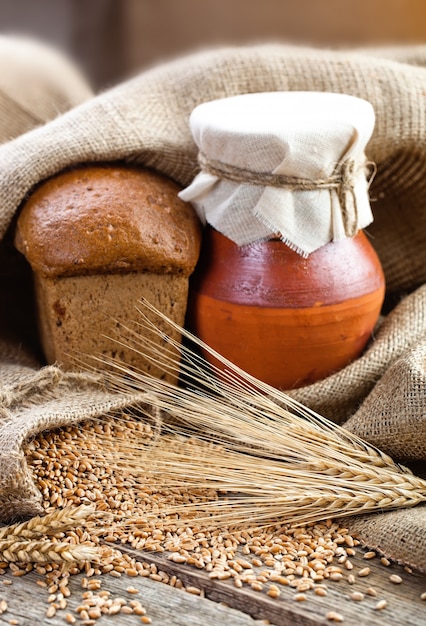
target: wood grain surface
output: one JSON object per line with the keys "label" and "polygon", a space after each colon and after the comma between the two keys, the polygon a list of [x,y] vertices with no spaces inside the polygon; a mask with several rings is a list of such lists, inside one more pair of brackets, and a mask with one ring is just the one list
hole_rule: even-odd
{"label": "wood grain surface", "polygon": [[[315,626],[335,623],[327,620],[326,615],[330,610],[342,614],[346,626],[423,626],[426,622],[426,602],[420,599],[420,595],[426,591],[426,576],[418,573],[409,573],[396,564],[385,568],[377,558],[365,561],[361,549],[353,559],[355,583],[350,586],[345,578],[338,582],[327,582],[327,597],[316,596],[312,591],[306,593],[306,600],[302,602],[294,601],[295,589],[280,586],[281,594],[277,600],[266,596],[267,584],[262,592],[257,592],[246,586],[238,590],[230,580],[220,581],[209,578],[208,574],[193,567],[175,563],[167,558],[167,554],[139,552],[125,546],[119,548],[141,561],[155,564],[159,570],[178,576],[185,585],[201,589],[201,597],[144,577],[130,578],[124,575],[120,579],[107,574],[100,577],[102,590],[111,592],[111,598],[120,597],[127,601],[138,600],[145,608],[153,624],[172,626],[207,626],[219,624],[223,626],[253,626],[267,623],[277,626]],[[36,626],[40,624],[62,625],[67,623],[65,617],[67,612],[76,615],[75,610],[83,601],[82,574],[71,577],[69,586],[72,593],[68,599],[66,609],[58,611],[53,618],[46,618],[49,592],[35,582],[43,578],[33,571],[24,577],[3,576],[0,582],[0,600],[6,600],[9,609],[0,615],[0,625]],[[97,626],[142,624],[139,616],[120,614],[113,616],[104,615],[95,622]],[[350,593],[355,590],[364,593],[371,586],[378,592],[376,598],[366,595],[360,603],[350,599]],[[402,579],[401,584],[394,584],[389,581],[390,574],[398,574]],[[369,566],[372,572],[366,577],[358,577],[358,571]],[[387,600],[387,607],[380,611],[374,609],[379,600]],[[130,586],[138,589],[138,594],[130,594],[127,590]],[[76,624],[86,624],[78,618]]]}
{"label": "wood grain surface", "polygon": [[[110,591],[112,597],[122,597],[128,601],[137,599],[147,609],[147,615],[151,618],[153,626],[206,626],[218,624],[230,624],[237,626],[256,626],[257,622],[244,613],[146,578],[130,579],[126,577],[120,578],[104,575],[102,579],[102,589]],[[42,577],[32,572],[24,577],[12,579],[12,585],[0,585],[0,599],[5,599],[8,604],[8,610],[0,615],[0,626],[11,626],[11,620],[17,620],[18,626],[37,626],[41,625],[62,626],[67,624],[65,616],[68,612],[77,617],[76,626],[85,622],[79,620],[75,610],[83,601],[81,584],[83,575],[72,576],[70,583],[71,595],[68,600],[66,609],[58,611],[53,618],[46,618],[46,611],[49,605],[47,600],[49,596],[48,591],[37,586],[36,581]],[[104,615],[95,621],[97,626],[134,626],[142,623],[139,616],[120,613],[113,616]],[[139,592],[136,596],[125,591],[130,586],[137,588]]]}
{"label": "wood grain surface", "polygon": [[[276,626],[315,626],[334,623],[326,619],[326,614],[331,611],[339,612],[344,617],[344,624],[354,626],[426,626],[426,602],[421,600],[420,595],[426,591],[426,575],[406,572],[403,567],[396,564],[387,567],[383,566],[378,558],[366,561],[363,557],[364,552],[360,549],[355,557],[351,557],[354,567],[355,583],[351,586],[345,578],[338,582],[327,582],[327,597],[319,597],[311,591],[306,593],[305,602],[295,602],[295,590],[289,587],[280,587],[281,595],[277,600],[269,597],[265,594],[268,584],[262,592],[253,591],[249,586],[237,590],[231,580],[221,581],[209,579],[208,574],[192,567],[174,563],[165,556],[153,553],[140,553],[124,546],[119,548],[129,553],[136,559],[156,564],[158,569],[179,577],[185,585],[190,585],[202,589],[206,598],[219,602],[224,602],[229,606],[251,615],[254,619],[263,619]],[[365,593],[371,586],[377,591],[377,597],[366,596],[360,603],[350,599],[350,594],[354,591]],[[387,608],[379,612],[374,608],[379,600],[387,600]],[[402,583],[397,585],[390,582],[389,577],[393,574],[398,574],[402,579]],[[368,566],[372,572],[366,577],[358,577],[357,572]]]}

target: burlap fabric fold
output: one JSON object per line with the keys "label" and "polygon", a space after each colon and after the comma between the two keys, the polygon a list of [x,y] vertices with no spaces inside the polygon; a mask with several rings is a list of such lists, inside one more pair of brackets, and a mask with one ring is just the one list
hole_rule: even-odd
{"label": "burlap fabric fold", "polygon": [[43,124],[90,98],[93,94],[90,86],[75,66],[63,55],[40,43],[26,38],[0,36],[0,141],[7,141],[35,127]]}
{"label": "burlap fabric fold", "polygon": [[[293,396],[339,423],[347,422],[348,427],[386,448],[391,442],[387,434],[390,428],[404,444],[393,450],[396,458],[426,460],[424,378],[419,353],[426,340],[426,179],[424,175],[426,163],[426,47],[382,51],[334,52],[272,45],[224,49],[197,54],[153,69],[77,106],[69,99],[70,111],[0,147],[0,236],[10,244],[14,218],[23,199],[37,183],[67,167],[85,162],[122,160],[151,166],[186,186],[197,171],[197,149],[192,140],[187,120],[194,106],[208,100],[242,93],[283,90],[331,91],[351,94],[371,101],[376,113],[376,128],[367,149],[367,157],[378,165],[371,191],[375,222],[367,230],[384,266],[389,297],[401,301],[384,320],[363,356],[345,369],[314,385],[292,392]],[[3,417],[0,426],[0,518],[38,512],[38,497],[19,451],[23,439],[38,430],[114,410],[143,401],[143,389],[140,396],[115,397],[84,376],[64,374],[53,368],[41,370],[26,350],[18,327],[12,340],[3,327],[0,345],[0,409]],[[363,517],[352,524],[370,545],[380,547],[389,557],[406,562],[409,553],[411,565],[425,570],[425,533],[412,531],[426,525],[426,507],[418,509]],[[29,289],[27,280],[3,282],[3,298],[9,298],[7,287],[12,282],[18,293],[16,309],[25,298],[19,291]],[[384,402],[386,396],[398,386],[398,402]],[[413,440],[414,429],[423,434]]]}

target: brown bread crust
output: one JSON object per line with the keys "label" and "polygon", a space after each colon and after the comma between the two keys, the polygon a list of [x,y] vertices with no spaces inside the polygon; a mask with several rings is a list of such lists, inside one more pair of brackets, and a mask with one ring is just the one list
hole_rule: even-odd
{"label": "brown bread crust", "polygon": [[171,180],[148,169],[112,165],[96,166],[83,167],[65,172],[43,183],[27,200],[18,219],[15,242],[16,246],[26,257],[34,272],[46,277],[73,276],[93,274],[134,272],[138,271],[189,276],[193,271],[199,255],[201,236],[200,224],[193,208],[178,198],[179,187]]}

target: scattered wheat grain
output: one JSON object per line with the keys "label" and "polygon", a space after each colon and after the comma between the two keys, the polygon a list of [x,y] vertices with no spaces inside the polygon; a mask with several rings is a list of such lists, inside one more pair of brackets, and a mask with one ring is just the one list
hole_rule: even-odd
{"label": "scattered wheat grain", "polygon": [[364,598],[364,594],[358,591],[355,591],[350,594],[350,598],[354,601],[359,602],[363,600]]}
{"label": "scattered wheat grain", "polygon": [[278,598],[281,594],[280,589],[275,585],[271,585],[268,590],[267,593],[268,596],[274,599]]}
{"label": "scattered wheat grain", "polygon": [[332,611],[331,611],[326,614],[326,619],[330,621],[338,622],[342,622],[344,621],[344,617],[339,613]]}
{"label": "scattered wheat grain", "polygon": [[314,590],[314,593],[319,596],[322,597],[328,596],[327,595],[327,590],[324,588],[320,587],[316,587]]}
{"label": "scattered wheat grain", "polygon": [[402,583],[402,579],[399,575],[395,574],[393,574],[389,576],[389,578],[390,582],[394,584],[400,584]]}
{"label": "scattered wheat grain", "polygon": [[382,610],[386,608],[387,606],[387,601],[383,599],[378,602],[377,603],[374,608],[376,610]]}
{"label": "scattered wheat grain", "polygon": [[371,571],[369,567],[365,567],[358,571],[358,576],[360,577],[364,577],[368,576],[371,572]]}

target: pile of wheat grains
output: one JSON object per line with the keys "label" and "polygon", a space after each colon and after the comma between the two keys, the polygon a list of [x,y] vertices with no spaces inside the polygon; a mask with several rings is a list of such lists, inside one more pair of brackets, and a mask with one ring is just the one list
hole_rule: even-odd
{"label": "pile of wheat grains", "polygon": [[[358,542],[336,522],[330,520],[303,527],[278,525],[264,530],[224,529],[211,530],[198,524],[192,513],[183,525],[163,524],[161,512],[166,505],[184,503],[193,496],[185,490],[169,489],[150,476],[148,469],[145,480],[136,480],[131,469],[117,459],[132,447],[132,440],[152,439],[154,430],[151,425],[137,420],[108,418],[98,422],[89,422],[39,435],[26,445],[25,453],[37,485],[43,496],[43,505],[47,513],[72,505],[91,504],[100,512],[110,516],[109,520],[96,516],[84,527],[63,531],[54,541],[97,548],[101,552],[98,561],[73,564],[0,563],[0,574],[22,575],[34,570],[42,576],[36,583],[46,590],[48,604],[45,617],[52,617],[60,611],[66,623],[94,624],[101,615],[134,614],[139,623],[150,623],[151,619],[131,584],[132,577],[143,576],[203,596],[203,590],[190,586],[185,587],[181,580],[149,563],[135,560],[118,548],[125,543],[138,550],[161,553],[169,560],[190,565],[206,572],[211,579],[230,580],[237,589],[245,586],[278,599],[284,587],[292,588],[294,602],[303,602],[310,593],[326,597],[329,584],[344,580],[351,586],[355,581],[352,559]],[[116,577],[129,576],[128,598],[115,597],[101,587],[104,575]],[[83,573],[80,605],[71,612],[68,605],[70,576]],[[342,614],[331,611],[325,615],[330,622],[344,622]],[[354,590],[349,596],[358,603],[365,596]],[[376,610],[385,609],[386,602],[377,597]],[[369,568],[357,571],[356,576],[368,576]],[[368,588],[367,595],[376,596],[374,588]],[[375,552],[365,554],[366,559],[374,557]]]}

